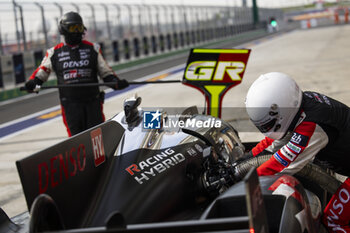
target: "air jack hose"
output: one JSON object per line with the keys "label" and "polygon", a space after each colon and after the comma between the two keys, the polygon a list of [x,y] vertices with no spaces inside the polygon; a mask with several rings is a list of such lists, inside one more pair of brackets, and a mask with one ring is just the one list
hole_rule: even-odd
{"label": "air jack hose", "polygon": [[[334,175],[332,171],[327,171],[319,166],[312,163],[308,163],[305,167],[295,174],[310,181],[318,184],[324,189],[330,193],[334,194],[342,182],[337,179]],[[251,167],[257,167],[269,159],[270,159],[271,155],[264,155],[256,157],[246,160],[239,164],[235,168],[237,177],[241,179],[247,174]]]}

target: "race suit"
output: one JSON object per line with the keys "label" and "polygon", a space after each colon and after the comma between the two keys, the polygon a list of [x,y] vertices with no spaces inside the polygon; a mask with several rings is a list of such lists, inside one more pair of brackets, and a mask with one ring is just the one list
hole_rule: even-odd
{"label": "race suit", "polygon": [[[47,50],[46,54],[40,66],[31,75],[30,79],[38,78],[44,82],[48,80],[49,76],[52,71],[56,74],[58,84],[70,84],[97,83],[99,77],[108,82],[119,80],[112,69],[108,66],[101,53],[100,45],[83,40],[79,45],[71,46],[65,43],[61,43]],[[98,86],[92,86],[81,88],[59,88],[59,92],[63,121],[67,129],[68,135],[71,136],[91,127],[103,122],[105,119],[103,112],[103,95]]]}
{"label": "race suit", "polygon": [[[278,173],[294,174],[300,170],[308,163],[316,159],[335,171],[346,176],[350,176],[350,108],[347,106],[325,95],[314,92],[304,92],[303,97],[300,115],[299,119],[292,133],[284,144],[280,145],[280,141],[271,139],[266,137],[251,150],[254,157],[266,149],[276,148],[272,157],[256,169],[259,175],[272,175]],[[324,211],[323,222],[330,232],[350,232],[349,224],[350,216],[350,179],[348,178],[341,186],[334,195]]]}

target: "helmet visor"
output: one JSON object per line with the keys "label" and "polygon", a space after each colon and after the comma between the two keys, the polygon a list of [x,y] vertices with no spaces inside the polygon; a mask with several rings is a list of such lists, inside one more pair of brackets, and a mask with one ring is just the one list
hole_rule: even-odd
{"label": "helmet visor", "polygon": [[68,25],[65,27],[67,32],[72,33],[83,33],[85,28],[83,24],[72,24]]}
{"label": "helmet visor", "polygon": [[260,132],[265,133],[269,132],[275,125],[277,121],[277,119],[275,118],[273,118],[268,121],[262,124],[260,124],[256,122],[253,121],[256,126],[260,131]]}

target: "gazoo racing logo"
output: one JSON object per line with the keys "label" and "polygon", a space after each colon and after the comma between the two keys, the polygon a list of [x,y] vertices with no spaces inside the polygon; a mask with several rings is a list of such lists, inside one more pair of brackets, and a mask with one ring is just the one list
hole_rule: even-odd
{"label": "gazoo racing logo", "polygon": [[143,183],[160,174],[164,172],[171,167],[173,167],[181,162],[185,161],[185,156],[180,153],[176,153],[173,149],[169,148],[167,149],[136,164],[132,164],[124,170],[133,177],[139,184],[143,184]]}
{"label": "gazoo racing logo", "polygon": [[184,84],[199,90],[205,95],[207,106],[207,115],[211,115],[215,117],[221,118],[222,99],[229,89],[241,83],[244,75],[250,53],[250,49],[213,49],[193,48],[188,59],[182,82]]}
{"label": "gazoo racing logo", "polygon": [[188,65],[185,74],[185,79],[192,81],[211,81],[216,82],[224,80],[224,75],[227,73],[231,79],[231,81],[241,81],[242,79],[239,74],[243,72],[245,68],[245,64],[243,62],[231,61],[195,61]]}
{"label": "gazoo racing logo", "polygon": [[240,50],[234,49],[193,49],[191,52],[184,75],[184,82],[196,85],[195,81],[196,82],[200,81],[205,83],[205,85],[225,83],[236,84],[236,85],[241,82],[248,58],[250,50],[244,49]]}

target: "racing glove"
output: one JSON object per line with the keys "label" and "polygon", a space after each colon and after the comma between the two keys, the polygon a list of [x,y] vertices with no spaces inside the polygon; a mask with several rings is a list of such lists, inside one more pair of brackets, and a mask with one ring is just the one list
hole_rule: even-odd
{"label": "racing glove", "polygon": [[129,82],[127,80],[123,79],[119,80],[118,79],[117,89],[120,90],[125,88],[129,86]]}
{"label": "racing glove", "polygon": [[43,81],[37,77],[36,77],[33,79],[28,80],[25,84],[26,91],[29,93],[33,93],[34,92],[38,93],[42,84],[43,84]]}
{"label": "racing glove", "polygon": [[[121,80],[117,78],[117,77],[113,75],[110,75],[108,76],[103,79],[105,83],[111,82],[115,82],[112,84],[108,85],[110,87],[114,89],[115,90],[120,90],[125,88],[129,86],[129,84],[127,80],[123,79],[121,79]],[[115,84],[116,81],[117,84]]]}

